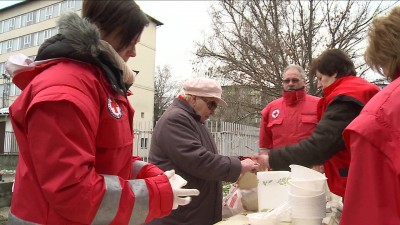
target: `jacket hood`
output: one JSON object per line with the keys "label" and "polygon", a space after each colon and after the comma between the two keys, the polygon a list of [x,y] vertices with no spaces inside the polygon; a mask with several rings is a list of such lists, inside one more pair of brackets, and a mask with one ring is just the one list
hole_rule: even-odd
{"label": "jacket hood", "polygon": [[98,28],[87,20],[79,17],[76,13],[69,12],[62,15],[57,23],[60,33],[50,38],[40,46],[36,59],[37,61],[49,59],[65,57],[82,61],[92,61],[99,56],[100,52],[104,51],[100,43],[100,34]]}
{"label": "jacket hood", "polygon": [[[8,60],[6,65],[8,73],[13,77],[13,81],[18,87],[22,89],[39,73],[44,69],[34,70],[40,65],[49,65],[48,61],[67,58],[96,65],[102,69],[107,79],[115,91],[125,95],[127,90],[132,83],[124,84],[125,74],[131,72],[121,58],[115,51],[111,51],[108,43],[100,39],[100,33],[97,27],[86,19],[83,19],[73,12],[67,12],[62,15],[57,23],[59,27],[59,33],[45,41],[40,47],[34,62],[26,57],[16,56],[11,56]],[[29,69],[29,76],[20,72],[25,72]],[[21,77],[16,79],[17,75]],[[24,74],[21,79],[22,74]]]}

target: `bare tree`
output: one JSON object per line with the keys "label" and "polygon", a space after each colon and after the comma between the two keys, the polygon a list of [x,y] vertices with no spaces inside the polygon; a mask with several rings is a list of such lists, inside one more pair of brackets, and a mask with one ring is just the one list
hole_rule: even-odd
{"label": "bare tree", "polygon": [[154,122],[156,122],[171,103],[177,94],[179,90],[177,85],[172,79],[171,69],[169,65],[166,65],[163,67],[158,66],[157,69],[155,78],[154,83],[155,90],[154,99]]}
{"label": "bare tree", "polygon": [[202,42],[197,43],[196,51],[197,59],[194,63],[195,68],[206,68],[206,73],[228,82],[232,85],[243,85],[253,88],[261,93],[261,100],[258,105],[248,102],[239,103],[236,98],[231,104],[247,105],[258,113],[270,100],[281,96],[282,84],[282,71],[288,64],[296,64],[302,66],[307,72],[308,93],[317,94],[315,74],[308,73],[310,61],[324,50],[328,48],[339,48],[345,51],[354,59],[360,75],[364,73],[366,69],[362,56],[367,27],[374,16],[385,11],[390,6],[382,7],[382,2],[368,1],[352,1],[310,0],[306,1],[258,0],[247,1],[233,0],[223,0],[213,6],[211,11],[213,33]]}

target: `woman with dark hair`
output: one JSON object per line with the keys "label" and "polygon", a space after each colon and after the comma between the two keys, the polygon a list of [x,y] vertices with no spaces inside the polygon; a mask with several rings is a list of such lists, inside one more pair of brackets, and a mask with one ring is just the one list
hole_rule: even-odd
{"label": "woman with dark hair", "polygon": [[370,67],[389,78],[392,82],[373,98],[364,108],[360,114],[344,131],[344,137],[346,145],[350,149],[352,158],[346,190],[345,203],[340,225],[369,224],[400,224],[400,116],[400,78],[400,7],[395,7],[388,15],[374,18],[368,33],[369,43],[365,53],[365,60]]}
{"label": "woman with dark hair", "polygon": [[104,0],[98,1],[84,0],[82,12],[83,19],[73,12],[62,15],[58,21],[59,33],[45,41],[40,47],[34,62],[21,54],[11,56],[7,62],[7,71],[12,75],[14,83],[23,91],[10,108],[10,116],[19,147],[19,157],[13,195],[8,224],[141,224],[156,218],[168,215],[172,209],[190,202],[189,196],[198,194],[197,189],[182,190],[183,181],[177,183],[179,176],[172,171],[165,172],[153,165],[140,161],[139,157],[133,156],[133,132],[132,128],[134,111],[127,98],[129,88],[134,81],[133,71],[125,64],[128,59],[136,56],[136,46],[144,29],[150,21],[133,0]]}
{"label": "woman with dark hair", "polygon": [[377,86],[372,84],[361,78],[355,76],[356,74],[355,68],[353,63],[346,53],[338,49],[328,49],[321,54],[317,59],[313,61],[311,71],[315,71],[318,81],[318,87],[322,89],[324,95],[319,102],[317,112],[319,121],[316,128],[310,137],[301,141],[297,144],[287,146],[271,150],[268,154],[263,154],[256,156],[259,162],[265,168],[269,167],[273,170],[289,170],[289,164],[296,164],[309,167],[322,164],[327,177],[330,190],[337,195],[344,196],[347,176],[350,162],[350,153],[346,148],[342,137],[342,133],[345,128],[353,119],[357,117],[363,107],[379,90]]}

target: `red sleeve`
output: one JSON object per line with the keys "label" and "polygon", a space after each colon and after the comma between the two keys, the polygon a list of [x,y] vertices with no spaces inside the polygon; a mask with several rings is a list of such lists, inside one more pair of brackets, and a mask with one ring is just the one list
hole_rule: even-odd
{"label": "red sleeve", "polygon": [[28,112],[26,118],[29,148],[36,150],[29,152],[33,167],[43,194],[48,202],[50,207],[68,220],[84,224],[89,224],[96,213],[105,190],[103,178],[96,173],[94,168],[95,136],[92,129],[87,129],[90,125],[85,116],[75,105],[68,101],[54,101],[52,102],[40,102],[33,105]]}
{"label": "red sleeve", "polygon": [[268,105],[264,110],[263,109],[261,114],[262,114],[260,126],[259,141],[259,148],[273,149],[272,140],[272,135],[271,131],[268,127],[269,109]]}

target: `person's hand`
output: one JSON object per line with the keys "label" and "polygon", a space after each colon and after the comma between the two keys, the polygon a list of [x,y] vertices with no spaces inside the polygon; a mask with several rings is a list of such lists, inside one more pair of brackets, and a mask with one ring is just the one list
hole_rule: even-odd
{"label": "person's hand", "polygon": [[247,172],[253,172],[255,173],[259,168],[259,164],[256,162],[255,162],[251,159],[248,158],[241,161],[241,163],[242,168],[241,169],[241,174],[243,174]]}
{"label": "person's hand", "polygon": [[269,158],[268,154],[260,154],[255,156],[254,155],[254,159],[258,162],[260,166],[260,170],[265,171],[263,170],[267,170],[270,167],[269,162]]}
{"label": "person's hand", "polygon": [[190,203],[191,199],[192,198],[188,196],[197,196],[201,193],[196,189],[182,189],[182,187],[186,185],[187,181],[177,174],[175,174],[175,170],[169,170],[164,173],[169,179],[169,181],[171,185],[174,197],[173,201],[173,205],[172,209],[176,209],[181,205],[186,205]]}

